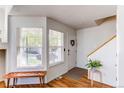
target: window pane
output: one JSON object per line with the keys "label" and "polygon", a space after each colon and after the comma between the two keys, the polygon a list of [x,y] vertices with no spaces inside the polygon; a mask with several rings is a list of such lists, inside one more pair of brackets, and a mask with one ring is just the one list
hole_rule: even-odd
{"label": "window pane", "polygon": [[19,41],[20,41],[18,45],[19,45],[18,48],[17,54],[18,52],[17,59],[17,67],[21,67],[36,66],[41,66],[42,62],[42,29],[40,28],[21,28],[19,32]]}
{"label": "window pane", "polygon": [[27,46],[25,47],[30,46],[38,46],[36,47],[41,46],[42,46],[42,29],[40,28],[29,28],[31,29],[27,28],[23,28],[22,30],[21,28],[20,39],[20,46]]}
{"label": "window pane", "polygon": [[41,64],[42,57],[41,52],[42,54],[42,48],[19,48],[19,49],[18,53],[19,51],[18,59],[18,67],[31,66],[37,66]]}
{"label": "window pane", "polygon": [[55,30],[50,30],[49,33],[49,45],[52,46],[63,46],[63,34],[65,33],[54,31]]}
{"label": "window pane", "polygon": [[50,30],[49,33],[49,64],[60,62],[62,62],[64,59],[64,52],[63,54],[64,46],[63,42],[64,38],[64,33],[52,30]]}

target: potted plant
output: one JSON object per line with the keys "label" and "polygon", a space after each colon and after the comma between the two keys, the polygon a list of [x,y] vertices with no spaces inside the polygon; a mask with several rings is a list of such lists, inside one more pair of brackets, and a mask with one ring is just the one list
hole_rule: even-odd
{"label": "potted plant", "polygon": [[95,71],[96,70],[103,66],[99,60],[92,60],[90,59],[88,63],[87,65],[86,63],[87,68],[88,68]]}

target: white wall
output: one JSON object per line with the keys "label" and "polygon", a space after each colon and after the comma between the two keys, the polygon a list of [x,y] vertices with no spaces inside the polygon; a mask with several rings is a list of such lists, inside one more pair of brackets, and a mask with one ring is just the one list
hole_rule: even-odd
{"label": "white wall", "polygon": [[86,68],[85,66],[87,63],[87,55],[97,48],[98,46],[102,44],[116,34],[116,21],[114,20],[110,21],[108,21],[98,26],[84,29],[81,29],[77,31],[77,67]]}
{"label": "white wall", "polygon": [[[102,83],[103,83],[116,87],[116,85],[117,81],[116,83],[117,72],[116,63],[117,65],[116,58],[116,51],[117,53],[116,48],[117,41],[116,43],[116,38],[113,39],[113,40],[109,42],[93,54],[88,57],[89,58],[93,60],[97,60],[101,61],[101,62],[103,66],[103,67],[100,68],[102,69],[99,69],[102,74]],[[94,76],[94,80],[99,81],[100,81],[99,79],[99,75],[98,73]]]}
{"label": "white wall", "polygon": [[[65,43],[66,55],[65,62],[54,66],[48,68],[48,72],[47,77],[48,82],[67,72],[67,71],[76,66],[75,64],[76,60],[76,54],[75,49],[76,51],[76,45],[72,47],[70,44],[70,40],[76,40],[76,32],[71,28],[59,22],[55,21],[51,19],[48,19],[48,29],[51,29],[61,31],[65,33],[66,34],[67,34],[65,38],[66,39],[64,43]],[[70,55],[68,56],[67,54],[69,53],[67,52],[69,48],[70,52]]]}
{"label": "white wall", "polygon": [[4,43],[0,42],[0,49],[7,49],[7,43]]}
{"label": "white wall", "polygon": [[8,15],[11,9],[12,9],[12,5],[7,5],[9,6],[2,6],[0,9],[0,32],[1,30],[0,36],[2,43],[7,43],[8,39]]}
{"label": "white wall", "polygon": [[2,37],[4,29],[5,17],[5,10],[2,8],[0,8],[0,42],[2,39]]}
{"label": "white wall", "polygon": [[118,73],[117,72],[118,79],[117,77],[118,81],[118,87],[124,87],[124,6],[118,6],[117,17],[117,28],[118,26],[117,31],[117,56],[118,58],[117,59],[118,63],[117,68],[118,66],[118,71],[117,69]]}

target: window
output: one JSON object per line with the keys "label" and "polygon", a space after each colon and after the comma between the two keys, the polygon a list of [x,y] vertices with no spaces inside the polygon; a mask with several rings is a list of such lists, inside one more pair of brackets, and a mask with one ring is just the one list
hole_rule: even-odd
{"label": "window", "polygon": [[61,62],[65,61],[64,60],[64,41],[63,43],[64,39],[64,33],[52,30],[49,30],[49,63],[50,65],[55,64]]}
{"label": "window", "polygon": [[18,34],[17,37],[18,35],[17,39],[19,38],[18,42],[16,43],[18,43],[17,52],[17,67],[28,67],[37,66],[41,66],[42,64],[42,29],[40,28],[21,28],[17,34]]}

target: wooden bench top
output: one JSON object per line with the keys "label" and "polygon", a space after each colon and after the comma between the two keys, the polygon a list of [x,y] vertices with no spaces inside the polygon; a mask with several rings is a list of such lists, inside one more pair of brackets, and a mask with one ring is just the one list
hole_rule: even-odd
{"label": "wooden bench top", "polygon": [[5,75],[4,78],[8,79],[9,78],[20,78],[33,77],[42,77],[46,75],[46,71],[28,71],[26,72],[11,72]]}

